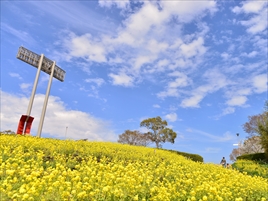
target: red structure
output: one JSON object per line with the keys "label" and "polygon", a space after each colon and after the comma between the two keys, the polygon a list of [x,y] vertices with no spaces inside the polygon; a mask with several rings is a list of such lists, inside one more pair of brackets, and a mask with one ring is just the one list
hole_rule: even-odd
{"label": "red structure", "polygon": [[34,120],[34,117],[26,115],[22,115],[19,122],[17,132],[17,134],[23,135],[21,134],[30,134],[30,132],[33,120]]}

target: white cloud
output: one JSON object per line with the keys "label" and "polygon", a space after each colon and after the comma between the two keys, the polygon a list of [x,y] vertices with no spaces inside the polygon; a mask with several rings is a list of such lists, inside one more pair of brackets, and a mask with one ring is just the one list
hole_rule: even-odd
{"label": "white cloud", "polygon": [[[193,93],[193,95],[189,98],[183,99],[180,105],[180,106],[184,108],[191,107],[199,107],[199,105],[200,101],[204,98],[205,94],[203,93],[197,94]],[[201,87],[204,88],[206,87]]]}
{"label": "white cloud", "polygon": [[166,59],[160,59],[158,62],[153,65],[149,65],[145,67],[147,69],[143,71],[145,72],[143,73],[149,73],[151,74],[161,72],[165,72],[167,70],[170,63],[170,60]]}
{"label": "white cloud", "polygon": [[247,27],[247,32],[254,34],[264,31],[267,27],[267,11],[268,11],[267,9],[263,11],[258,15],[254,17],[253,17],[249,20],[245,21],[241,21],[241,24]]}
{"label": "white cloud", "polygon": [[20,83],[20,87],[23,91],[27,91],[32,85],[31,83],[22,83],[21,85]]}
{"label": "white cloud", "polygon": [[231,10],[235,13],[238,14],[242,12],[247,13],[258,13],[262,10],[265,5],[267,5],[267,2],[263,1],[245,1],[247,2],[243,2],[241,7],[236,6]]}
{"label": "white cloud", "polygon": [[185,22],[186,23],[191,21],[196,17],[199,15],[202,15],[205,10],[207,10],[212,13],[216,12],[217,10],[216,5],[216,1],[162,1],[161,4],[164,11],[172,15],[178,15],[181,22]]}
{"label": "white cloud", "polygon": [[[70,110],[66,109],[65,104],[58,97],[54,96],[50,96],[47,107],[46,114],[43,127],[42,134],[47,134],[53,137],[65,137],[66,126],[68,126],[67,138],[76,139],[85,139],[103,141],[116,141],[116,136],[112,130],[109,122],[99,119],[87,113],[80,111],[74,110]],[[19,96],[1,91],[1,126],[0,130],[6,130],[10,129],[16,132],[18,123],[21,115],[26,113],[27,107],[28,107],[29,99],[23,96]],[[31,115],[35,118],[33,122],[31,134],[35,135],[36,134],[44,101],[44,95],[36,94],[33,106]]]}
{"label": "white cloud", "polygon": [[253,85],[255,93],[256,91],[256,93],[260,93],[267,92],[268,91],[267,84],[268,75],[266,74],[259,74],[261,75],[254,76],[252,80]]}
{"label": "white cloud", "polygon": [[251,88],[247,87],[249,88],[245,88],[237,89],[235,92],[235,94],[240,95],[250,95],[252,92]]}
{"label": "white cloud", "polygon": [[[91,32],[106,33],[112,33],[116,28],[115,26],[116,22],[112,20],[102,16],[99,12],[95,11],[91,6],[85,6],[85,2],[71,1],[27,1],[28,6],[34,10],[39,10],[43,13],[49,18],[46,19],[51,19],[50,16],[54,19],[57,19],[61,25],[63,24],[68,25],[68,29],[74,29],[83,32],[87,31]],[[28,24],[34,20],[29,20],[25,22]],[[36,16],[32,16],[33,19]],[[109,29],[106,28],[109,26]]]}
{"label": "white cloud", "polygon": [[[209,11],[212,13],[216,11],[216,1],[194,2],[158,2],[144,1],[135,12],[131,12],[126,15],[122,26],[118,27],[117,32],[112,35],[105,34],[101,35],[93,36],[89,34],[79,35],[72,33],[63,41],[64,46],[65,58],[69,60],[73,58],[82,58],[87,61],[98,62],[107,62],[111,65],[117,64],[118,62],[122,65],[112,68],[109,75],[113,80],[114,85],[132,86],[134,79],[129,75],[133,75],[137,78],[142,79],[141,72],[153,73],[162,72],[171,69],[175,69],[180,66],[189,66],[193,67],[198,65],[201,61],[200,57],[206,52],[203,36],[209,29],[207,25],[203,23],[198,23],[198,28],[200,32],[191,34],[189,37],[185,37],[185,41],[180,43],[178,47],[174,50],[174,40],[180,39],[180,28],[185,23],[189,23],[197,17],[203,17]],[[105,7],[117,6],[121,8],[128,6],[128,2],[114,1],[99,1],[99,5]],[[179,20],[181,24],[176,24],[176,31],[169,37],[163,37],[170,33],[170,22],[175,19]],[[117,73],[125,69],[129,69],[124,73]]]}
{"label": "white cloud", "polygon": [[197,137],[201,136],[205,136],[207,140],[217,142],[225,142],[230,141],[234,139],[234,135],[228,131],[224,133],[221,135],[212,134],[199,130],[191,128],[188,128],[186,131],[191,133],[195,135]]}
{"label": "white cloud", "polygon": [[[230,64],[225,65],[223,69],[225,73],[227,73],[229,75],[234,75],[238,73],[242,73],[256,74],[256,72],[261,72],[265,70],[266,70],[267,66],[265,62],[265,60],[260,60],[259,62],[255,62],[253,63],[249,62],[240,64],[239,62],[239,64],[229,65]],[[244,81],[240,80],[243,82],[245,82],[245,79]],[[235,75],[238,77],[241,77],[239,76]]]}
{"label": "white cloud", "polygon": [[246,52],[242,53],[242,57],[243,56],[251,58],[255,57],[258,53],[257,51],[253,51],[249,53],[244,53]]}
{"label": "white cloud", "polygon": [[161,53],[159,52],[164,52],[168,47],[169,46],[168,43],[162,42],[158,42],[158,41],[154,39],[150,39],[152,40],[149,40],[146,46],[146,50],[147,48],[153,55],[156,54]]}
{"label": "white cloud", "polygon": [[166,13],[163,9],[162,11],[158,10],[157,6],[152,3],[153,2],[145,1],[141,8],[135,13],[125,20],[124,24],[126,25],[126,29],[121,33],[123,33],[127,32],[128,33],[132,36],[137,39],[144,36],[151,30],[153,26],[161,28],[160,27],[160,25],[168,19],[170,15],[170,13]]}
{"label": "white cloud", "polygon": [[253,39],[252,38],[253,45],[255,48],[261,50],[260,52],[259,50],[259,54],[262,54],[266,56],[267,54],[267,38],[259,36],[260,35],[255,35]]}
{"label": "white cloud", "polygon": [[224,74],[223,74],[217,69],[213,69],[206,71],[203,76],[207,81],[207,84],[202,85],[196,88],[190,92],[190,97],[186,98],[183,99],[180,105],[180,106],[185,108],[188,107],[199,107],[199,104],[206,95],[213,92],[217,91],[222,88],[227,86],[229,83]]}
{"label": "white cloud", "polygon": [[203,38],[200,37],[188,44],[183,44],[180,46],[182,54],[187,58],[189,58],[193,57],[197,55],[202,55],[206,52],[206,48],[203,46],[204,42]]}
{"label": "white cloud", "polygon": [[215,115],[214,118],[215,120],[219,120],[219,118],[226,115],[231,114],[235,112],[235,107],[231,106],[227,106],[229,107],[224,108],[221,113],[222,114]]}
{"label": "white cloud", "polygon": [[109,63],[122,63],[125,61],[123,59],[118,56],[114,57],[116,58],[109,58]]}
{"label": "white cloud", "polygon": [[157,93],[157,95],[159,98],[172,97],[179,97],[179,90],[175,88],[167,88],[167,90]]}
{"label": "white cloud", "polygon": [[245,106],[249,96],[253,95],[255,93],[263,93],[268,91],[267,81],[268,77],[268,76],[265,72],[264,74],[260,74],[254,75],[245,80],[242,78],[237,80],[237,82],[233,82],[231,87],[226,91],[225,92],[227,99],[226,103],[228,107],[224,110],[222,116],[228,114],[233,113],[234,111],[234,107],[237,106]]}
{"label": "white cloud", "polygon": [[169,76],[174,77],[176,77],[175,80],[168,83],[168,87],[171,88],[184,87],[189,85],[192,81],[189,77],[188,79],[188,76],[178,71],[176,71],[171,74],[169,74]]}
{"label": "white cloud", "polygon": [[90,90],[86,90],[84,91],[89,92],[88,95],[89,97],[93,97],[101,100],[105,102],[106,102],[106,99],[103,99],[99,97],[99,90],[98,92],[97,87],[92,85],[91,87],[90,85]]}
{"label": "white cloud", "polygon": [[165,71],[166,68],[170,62],[170,61],[166,59],[161,59],[163,60],[159,60],[157,64],[156,63],[157,71],[161,72],[164,71]]}
{"label": "white cloud", "polygon": [[106,82],[101,78],[89,78],[85,80],[85,82],[90,83],[94,83],[98,86],[100,86]]}
{"label": "white cloud", "polygon": [[69,52],[69,56],[72,57],[81,57],[87,60],[98,62],[106,62],[106,48],[105,50],[103,43],[102,45],[100,41],[94,41],[94,39],[90,34],[86,34],[81,36],[77,36],[73,33],[70,33],[68,37],[64,41],[64,45]]}
{"label": "white cloud", "polygon": [[20,79],[21,81],[22,79],[22,77],[17,73],[9,73],[10,76],[16,78]]}
{"label": "white cloud", "polygon": [[141,67],[141,66],[145,64],[153,61],[154,59],[151,57],[149,56],[145,56],[141,55],[133,59],[133,64],[134,62],[133,67],[133,71],[136,73],[138,73]]}
{"label": "white cloud", "polygon": [[232,10],[234,13],[239,14],[243,13],[248,14],[253,14],[253,16],[248,20],[243,20],[239,22],[244,26],[247,27],[247,32],[254,34],[259,33],[263,31],[267,28],[267,13],[268,11],[267,6],[267,2],[265,1],[245,1],[247,2],[243,2],[241,7],[235,6]]}
{"label": "white cloud", "polygon": [[103,7],[105,7],[112,8],[110,7],[115,6],[121,9],[125,9],[128,8],[130,3],[129,0],[122,0],[124,1],[118,0],[100,0],[98,1],[100,6]]}
{"label": "white cloud", "polygon": [[230,141],[234,139],[234,136],[231,132],[227,131],[227,133],[226,131],[220,139],[220,141]]}
{"label": "white cloud", "polygon": [[165,118],[171,122],[175,122],[177,119],[177,114],[175,113],[172,113],[165,115]]}
{"label": "white cloud", "polygon": [[121,85],[126,87],[133,86],[134,78],[130,76],[123,72],[121,72],[118,74],[110,73],[109,76],[110,77],[112,78],[112,84],[115,85]]}
{"label": "white cloud", "polygon": [[233,107],[228,107],[224,109],[222,115],[224,115],[231,114],[235,112],[235,108]]}
{"label": "white cloud", "polygon": [[156,108],[160,108],[160,105],[156,104],[154,104],[153,107]]}
{"label": "white cloud", "polygon": [[235,96],[231,98],[231,99],[226,102],[228,104],[226,105],[233,106],[240,106],[245,104],[247,100],[247,97],[245,96],[241,96],[242,95],[238,96]]}
{"label": "white cloud", "polygon": [[173,73],[168,74],[171,79],[173,79],[172,81],[168,82],[168,84],[165,91],[160,92],[156,95],[160,98],[171,97],[178,97],[179,95],[179,90],[176,88],[182,88],[187,86],[191,84],[192,82],[192,81],[187,75],[183,73],[178,71],[174,71]]}
{"label": "white cloud", "polygon": [[221,57],[225,60],[229,59],[230,58],[230,54],[229,54],[225,52],[221,54]]}
{"label": "white cloud", "polygon": [[[183,99],[181,102],[180,106],[184,108],[191,107],[199,107],[199,104],[202,100],[207,94],[212,93],[228,85],[230,83],[229,82],[225,77],[219,70],[215,69],[211,69],[211,70],[206,71],[203,76],[207,82],[206,84],[201,85],[197,87],[191,91],[183,93],[189,94],[189,97]],[[160,97],[171,96],[179,95],[179,91],[177,89],[173,88],[167,88],[169,89],[165,92],[161,92],[157,95]]]}
{"label": "white cloud", "polygon": [[40,78],[38,84],[38,86],[47,86],[50,76],[47,74],[42,74],[41,72]]}
{"label": "white cloud", "polygon": [[17,38],[21,41],[22,41],[27,44],[32,45],[36,43],[35,39],[28,33],[24,31],[20,30],[18,30],[4,23],[1,23],[1,30],[2,30],[10,34],[11,34]]}

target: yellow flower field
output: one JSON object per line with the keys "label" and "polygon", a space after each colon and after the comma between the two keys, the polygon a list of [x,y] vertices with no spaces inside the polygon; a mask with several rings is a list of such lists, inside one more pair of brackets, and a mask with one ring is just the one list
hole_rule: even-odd
{"label": "yellow flower field", "polygon": [[237,160],[234,165],[235,168],[243,172],[248,172],[248,174],[253,175],[260,176],[266,178],[268,178],[268,165],[262,165],[257,163],[253,161],[245,160]]}
{"label": "yellow flower field", "polygon": [[64,200],[68,201],[77,200],[81,201],[86,200],[140,200],[165,201],[171,200],[176,201],[180,200],[185,201],[204,200],[217,201],[251,201],[258,200],[263,201],[268,200],[268,179],[260,177],[252,177],[234,170],[226,169],[216,165],[196,163],[176,154],[166,151],[143,147],[138,147],[113,143],[97,142],[69,141],[50,139],[42,139],[31,137],[4,135],[0,135],[0,146],[1,150],[0,167],[0,200],[38,200],[51,201]]}

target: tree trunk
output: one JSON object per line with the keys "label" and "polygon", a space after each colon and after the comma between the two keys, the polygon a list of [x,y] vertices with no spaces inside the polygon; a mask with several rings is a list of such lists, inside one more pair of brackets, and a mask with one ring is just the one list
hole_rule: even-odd
{"label": "tree trunk", "polygon": [[156,147],[159,148],[159,142],[158,141],[154,142],[156,143]]}

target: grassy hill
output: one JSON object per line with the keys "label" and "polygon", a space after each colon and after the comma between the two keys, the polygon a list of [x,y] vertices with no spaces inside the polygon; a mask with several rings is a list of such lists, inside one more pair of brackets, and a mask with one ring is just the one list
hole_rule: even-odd
{"label": "grassy hill", "polygon": [[194,162],[176,153],[151,148],[130,146],[114,143],[100,142],[70,141],[9,135],[0,135],[0,149],[1,153],[0,164],[0,200],[36,200],[40,201],[75,200],[151,200],[160,201],[171,200],[176,201],[180,200],[185,201],[196,200],[241,201],[268,200],[268,182],[267,178],[246,175],[235,170],[226,169],[216,165]]}

